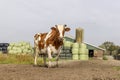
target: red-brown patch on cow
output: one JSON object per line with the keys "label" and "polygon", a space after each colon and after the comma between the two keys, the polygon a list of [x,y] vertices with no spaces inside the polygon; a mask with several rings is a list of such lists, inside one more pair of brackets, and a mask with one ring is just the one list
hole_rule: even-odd
{"label": "red-brown patch on cow", "polygon": [[39,49],[43,49],[45,45],[45,44],[44,40],[47,34],[48,33],[41,33],[40,39],[41,37],[41,39],[38,43]]}
{"label": "red-brown patch on cow", "polygon": [[65,28],[65,32],[66,30],[67,32],[70,31],[70,28],[66,27],[68,28]]}
{"label": "red-brown patch on cow", "polygon": [[59,38],[59,31],[58,30],[54,28],[53,30],[52,28],[52,31],[50,35],[52,35],[47,39],[46,44],[48,47],[50,43],[53,47],[54,45],[56,49],[58,49],[59,47],[59,46],[63,45],[63,41],[61,41],[57,38]]}
{"label": "red-brown patch on cow", "polygon": [[40,35],[39,34],[35,34],[34,39],[37,40]]}

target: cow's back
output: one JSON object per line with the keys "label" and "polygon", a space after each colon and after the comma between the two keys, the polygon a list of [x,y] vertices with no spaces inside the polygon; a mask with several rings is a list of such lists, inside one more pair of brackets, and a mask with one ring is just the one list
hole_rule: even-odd
{"label": "cow's back", "polygon": [[44,40],[47,34],[48,33],[38,33],[40,34],[35,34],[34,38],[35,46],[39,48],[40,50],[44,48],[45,46],[45,41]]}

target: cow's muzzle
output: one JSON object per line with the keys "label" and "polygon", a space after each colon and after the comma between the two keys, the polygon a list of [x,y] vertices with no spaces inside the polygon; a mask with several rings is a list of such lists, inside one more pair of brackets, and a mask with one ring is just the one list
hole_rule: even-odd
{"label": "cow's muzzle", "polygon": [[59,39],[58,37],[59,41],[63,41],[63,38],[59,37]]}

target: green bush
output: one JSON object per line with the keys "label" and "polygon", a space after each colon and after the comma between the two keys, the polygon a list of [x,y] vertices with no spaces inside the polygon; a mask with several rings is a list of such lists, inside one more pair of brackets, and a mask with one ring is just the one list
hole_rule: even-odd
{"label": "green bush", "polygon": [[107,60],[109,59],[105,56],[103,56],[103,60]]}

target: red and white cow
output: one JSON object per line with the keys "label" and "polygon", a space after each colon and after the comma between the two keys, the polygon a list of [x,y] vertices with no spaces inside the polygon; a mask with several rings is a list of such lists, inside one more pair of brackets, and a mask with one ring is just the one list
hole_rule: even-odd
{"label": "red and white cow", "polygon": [[58,61],[60,53],[61,47],[62,49],[64,35],[65,31],[69,31],[71,29],[66,26],[68,25],[55,25],[55,27],[52,27],[50,32],[48,33],[41,33],[35,34],[34,38],[34,42],[35,54],[34,64],[37,65],[37,58],[38,54],[43,54],[44,56],[44,65],[46,65],[46,54],[48,57],[48,61],[49,59],[48,66],[48,67],[52,67],[51,61],[52,59],[52,55],[53,53],[57,53],[56,60],[56,66],[58,66]]}

